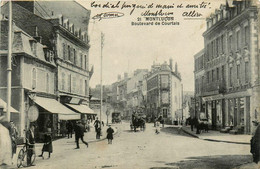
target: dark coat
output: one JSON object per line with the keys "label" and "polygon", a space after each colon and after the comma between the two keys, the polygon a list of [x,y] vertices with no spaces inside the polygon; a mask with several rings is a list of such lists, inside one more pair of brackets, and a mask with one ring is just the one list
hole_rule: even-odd
{"label": "dark coat", "polygon": [[260,161],[260,125],[258,125],[255,133],[251,140],[251,152],[253,155],[253,160],[256,164],[257,163]]}
{"label": "dark coat", "polygon": [[76,124],[74,129],[75,131],[75,136],[78,137],[84,136],[84,133],[85,129],[83,125],[81,124]]}
{"label": "dark coat", "polygon": [[113,139],[113,135],[114,131],[111,127],[107,129],[107,139]]}
{"label": "dark coat", "polygon": [[44,135],[44,144],[42,149],[43,153],[45,150],[45,152],[49,152],[52,153],[53,151],[52,140],[51,135],[46,135],[48,134]]}
{"label": "dark coat", "polygon": [[33,148],[35,143],[35,141],[34,132],[33,134],[31,130],[29,130],[26,132],[26,136],[27,140],[26,138],[26,143],[32,144],[28,146],[30,147],[28,148]]}

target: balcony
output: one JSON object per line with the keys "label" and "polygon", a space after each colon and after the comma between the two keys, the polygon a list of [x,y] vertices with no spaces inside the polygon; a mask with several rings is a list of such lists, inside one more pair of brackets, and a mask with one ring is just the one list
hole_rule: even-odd
{"label": "balcony", "polygon": [[201,90],[202,95],[207,95],[216,94],[225,93],[226,91],[225,81],[221,80],[217,80],[219,81],[212,82],[208,84],[205,84]]}

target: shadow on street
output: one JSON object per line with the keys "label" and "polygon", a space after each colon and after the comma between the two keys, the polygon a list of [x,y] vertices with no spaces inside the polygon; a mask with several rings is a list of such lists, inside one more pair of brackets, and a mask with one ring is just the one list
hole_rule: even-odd
{"label": "shadow on street", "polygon": [[[188,160],[183,160],[178,162],[170,163],[166,163],[164,164],[169,166],[170,167],[168,168],[186,169],[232,169],[243,164],[249,163],[252,162],[252,158],[251,155],[221,155],[219,156],[208,156],[194,157],[190,157],[186,159]],[[168,167],[156,168],[158,167],[154,167],[150,169],[166,169]]]}

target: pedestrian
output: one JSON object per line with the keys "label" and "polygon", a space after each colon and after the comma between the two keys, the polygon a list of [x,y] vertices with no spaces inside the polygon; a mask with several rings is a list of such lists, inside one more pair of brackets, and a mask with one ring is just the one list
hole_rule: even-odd
{"label": "pedestrian", "polygon": [[253,163],[254,161],[257,165],[259,163],[259,168],[260,166],[259,160],[260,162],[260,126],[258,121],[252,121],[254,125],[255,127],[256,125],[256,129],[254,134],[253,132],[253,138],[252,136],[250,143],[251,141],[251,148],[250,152],[252,153],[253,157]]}
{"label": "pedestrian", "polygon": [[53,151],[52,140],[51,133],[49,132],[45,134],[44,135],[44,144],[42,150],[42,154],[38,156],[44,158],[43,155],[44,152],[48,152],[48,158],[50,158],[51,154]]}
{"label": "pedestrian", "polygon": [[3,167],[9,168],[5,166],[11,166],[12,164],[12,145],[10,135],[10,133],[7,126],[8,126],[7,122],[5,121],[5,117],[2,113],[1,115],[1,110],[0,112],[0,135],[1,133],[0,140],[0,168],[5,168]]}
{"label": "pedestrian", "polygon": [[10,128],[9,130],[11,139],[12,147],[12,161],[13,159],[14,154],[16,154],[17,147],[17,143],[16,141],[18,137],[18,131],[13,121],[10,121]]}
{"label": "pedestrian", "polygon": [[84,141],[84,133],[85,129],[83,125],[82,125],[80,121],[79,120],[75,126],[75,130],[74,128],[75,132],[75,136],[76,146],[78,146],[74,149],[78,149],[80,148],[79,145],[79,140],[80,138],[82,142],[88,147],[88,143]]}
{"label": "pedestrian", "polygon": [[155,133],[158,134],[160,133],[160,123],[157,119],[156,124],[156,129]]}
{"label": "pedestrian", "polygon": [[72,138],[73,130],[73,125],[71,121],[68,121],[66,125],[67,131],[68,139],[71,138]]}
{"label": "pedestrian", "polygon": [[102,121],[102,125],[104,128],[104,121]]}
{"label": "pedestrian", "polygon": [[31,164],[31,158],[34,153],[35,155],[35,142],[34,131],[36,126],[34,125],[36,124],[31,123],[30,126],[29,130],[26,133],[26,137],[27,153],[27,166],[36,166],[33,164]]}
{"label": "pedestrian", "polygon": [[114,131],[111,127],[111,125],[109,125],[109,128],[107,130],[107,134],[108,144],[112,144],[113,136]]}
{"label": "pedestrian", "polygon": [[98,121],[98,117],[97,117],[94,123],[96,134],[96,139],[100,139],[101,131],[101,124],[99,120]]}

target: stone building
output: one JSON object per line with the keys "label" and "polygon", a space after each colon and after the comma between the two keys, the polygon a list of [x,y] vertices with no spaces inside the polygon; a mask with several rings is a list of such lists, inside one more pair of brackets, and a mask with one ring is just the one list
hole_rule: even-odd
{"label": "stone building", "polygon": [[168,65],[166,62],[161,65],[159,64],[153,64],[150,72],[145,76],[147,87],[147,115],[152,121],[160,115],[162,115],[166,122],[171,124],[180,120],[182,120],[182,91],[181,76],[178,71],[177,62],[175,66],[175,70],[173,69],[172,60],[171,58]]}
{"label": "stone building", "polygon": [[135,69],[133,76],[131,76],[127,82],[127,109],[128,115],[130,115],[134,112],[144,112],[144,106],[143,87],[143,83],[145,80],[144,76],[148,73],[148,70],[146,69],[137,69],[136,71]]}
{"label": "stone building", "polygon": [[[93,68],[89,68],[89,40],[87,35],[90,12],[75,1],[61,2],[45,1],[47,2],[39,1],[17,1],[13,3],[13,19],[16,25],[29,35],[42,44],[45,45],[44,50],[52,52],[44,56],[48,58],[46,59],[52,61],[55,67],[51,72],[49,76],[53,75],[54,83],[54,91],[55,99],[62,103],[72,112],[76,112],[81,114],[81,118],[85,119],[91,116],[92,113],[88,107],[89,103],[89,81],[93,72]],[[69,118],[73,116],[66,116],[61,118],[57,117],[51,122],[61,124],[58,128],[60,131],[65,125],[63,120],[71,120],[76,118]],[[6,16],[8,16],[8,3],[7,3],[1,7],[1,13]],[[49,103],[53,103],[45,99],[43,102]],[[40,83],[40,85],[45,86],[45,83]],[[33,40],[30,45],[34,46]],[[66,10],[68,8],[72,9],[74,10]],[[40,106],[45,107],[42,103]],[[64,8],[60,8],[61,5]],[[32,48],[29,45],[28,48]],[[27,110],[24,109],[22,112]]]}
{"label": "stone building", "polygon": [[[259,10],[254,2],[246,0],[238,1],[234,0],[231,4],[227,3],[223,5],[207,18],[207,30],[203,33],[204,39],[204,53],[203,51],[195,55],[195,93],[198,98],[196,101],[198,106],[196,110],[197,114],[202,111],[209,120],[213,129],[218,129],[230,126],[232,127],[234,132],[250,133],[252,130],[252,120],[259,118],[259,43],[258,39],[259,29],[258,20],[259,14]],[[196,68],[199,67],[201,57],[204,65],[199,69]],[[198,78],[200,75],[202,78]]]}

